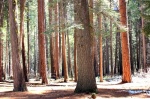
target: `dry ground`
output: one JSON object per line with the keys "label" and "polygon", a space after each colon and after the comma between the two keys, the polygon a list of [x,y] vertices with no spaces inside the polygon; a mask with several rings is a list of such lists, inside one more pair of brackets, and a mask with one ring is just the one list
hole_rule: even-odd
{"label": "dry ground", "polygon": [[[28,91],[26,92],[12,92],[13,88],[13,83],[7,82],[0,82],[0,99],[91,99],[91,94],[75,94],[74,91],[76,85],[77,84],[72,81],[65,83],[61,82],[61,80],[53,81],[55,80],[51,81],[50,82],[48,85],[40,85],[40,82],[32,79],[31,78],[29,83],[27,83],[28,89]],[[145,74],[143,73],[141,74],[137,74],[137,75],[132,77],[133,82],[132,83],[120,84],[121,80],[121,77],[117,76],[112,78],[110,77],[105,77],[105,79],[102,83],[98,81],[98,77],[97,80],[98,93],[96,95],[96,99],[109,98],[120,98],[118,99],[130,98],[136,99],[143,98],[150,98],[150,73]]]}

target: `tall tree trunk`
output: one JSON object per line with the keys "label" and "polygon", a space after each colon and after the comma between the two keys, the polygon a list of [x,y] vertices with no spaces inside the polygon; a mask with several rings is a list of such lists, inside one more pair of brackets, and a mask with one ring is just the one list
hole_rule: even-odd
{"label": "tall tree trunk", "polygon": [[[111,20],[110,21],[110,54],[111,68],[111,76],[113,76],[114,72],[113,67],[114,69],[113,62],[113,50],[112,43],[113,45],[112,35],[113,37],[112,32],[112,20]],[[110,0],[110,10],[112,6],[111,3],[112,5],[112,0]],[[110,16],[110,20],[111,18]]]}
{"label": "tall tree trunk", "polygon": [[4,0],[1,0],[0,3],[0,83],[2,80],[3,69],[2,62],[2,36],[3,32],[2,34],[3,21],[3,12]]}
{"label": "tall tree trunk", "polygon": [[98,16],[98,23],[100,32],[99,37],[99,45],[100,49],[99,47],[100,52],[99,61],[99,70],[100,78],[100,82],[103,82],[103,54],[102,41],[102,18],[101,14],[99,15]]}
{"label": "tall tree trunk", "polygon": [[[54,56],[55,58],[54,53],[55,48],[54,43],[55,45],[54,39],[55,41],[54,37],[54,33],[51,33],[50,36],[50,50],[51,64],[51,78],[57,79],[56,78],[56,70],[55,66],[56,68],[55,63],[55,59]],[[52,10],[53,6],[49,5],[49,26],[52,26]],[[49,0],[49,4],[51,4],[53,0]]]}
{"label": "tall tree trunk", "polygon": [[[75,26],[74,31],[74,81],[77,82],[78,78],[78,72],[77,59],[77,36],[76,35],[78,30]],[[75,7],[75,2],[76,4],[75,0],[74,1],[74,22],[77,23],[78,22],[77,18],[78,19],[77,13],[76,13],[78,8],[77,7],[76,5]]]}
{"label": "tall tree trunk", "polygon": [[38,0],[38,33],[39,47],[39,60],[40,72],[42,79],[42,84],[47,84],[48,83],[47,78],[47,77],[46,73],[47,75],[46,70],[46,58],[45,43],[45,35],[44,34],[45,30],[45,26],[44,22],[46,21],[44,21],[45,19],[44,15],[45,17],[44,13],[45,14],[44,10],[45,12],[44,7],[44,0]]}
{"label": "tall tree trunk", "polygon": [[120,35],[119,37],[117,36],[121,33],[117,32],[116,35],[116,41],[115,54],[115,63],[114,70],[114,74],[117,74],[118,72],[118,68],[117,70],[118,66],[118,62],[119,58],[118,60],[119,56],[118,53],[119,53],[118,49],[119,50],[118,46],[119,44],[118,40],[119,42],[118,38],[120,38]]}
{"label": "tall tree trunk", "polygon": [[37,44],[38,46],[37,34],[38,33],[34,32],[34,42],[35,40],[34,45],[34,71],[35,77],[37,75],[38,77],[37,72],[38,66],[37,68],[38,64],[37,63],[38,57],[36,56],[38,56],[37,52],[38,52],[37,48],[38,50]]}
{"label": "tall tree trunk", "polygon": [[68,49],[68,73],[71,78],[73,77],[72,69],[71,62],[71,58],[70,49],[70,45],[69,34],[67,30],[67,37]]}
{"label": "tall tree trunk", "polygon": [[[145,39],[145,35],[146,34],[142,33],[142,43],[143,47],[142,51],[143,55],[143,71],[147,73],[146,62],[146,44],[144,43],[146,43]],[[144,19],[142,17],[142,27],[144,27]]]}
{"label": "tall tree trunk", "polygon": [[[129,47],[128,40],[128,36],[127,32],[122,32],[121,34],[121,38],[122,52],[122,63],[123,69],[122,67],[123,71],[122,80],[123,83],[127,83],[131,82],[131,69],[130,62]],[[119,0],[120,15],[120,19],[121,23],[123,26],[127,26],[126,10],[126,1],[124,0]]]}
{"label": "tall tree trunk", "polygon": [[93,43],[92,41],[93,37],[91,37],[92,33],[90,33],[90,20],[89,15],[88,0],[75,0],[75,6],[77,6],[76,12],[78,16],[77,19],[80,25],[81,23],[83,27],[83,29],[78,29],[77,36],[77,56],[78,72],[78,78],[77,85],[75,91],[77,93],[92,92],[96,92],[97,90],[96,82],[95,78],[94,69],[92,61],[92,58],[91,58],[93,54],[92,52],[93,48]]}
{"label": "tall tree trunk", "polygon": [[[2,39],[0,39],[0,82],[4,81],[2,79],[3,72],[2,59]],[[0,30],[0,37],[2,36],[1,33],[2,34]]]}
{"label": "tall tree trunk", "polygon": [[29,0],[27,3],[27,43],[28,47],[27,52],[28,50],[27,54],[28,53],[27,55],[28,59],[28,69],[27,71],[29,74],[30,70],[30,42],[29,44],[30,40],[29,36],[30,38],[29,31]]}
{"label": "tall tree trunk", "polygon": [[55,8],[55,24],[56,22],[55,29],[55,62],[56,66],[55,64],[56,68],[55,66],[56,70],[56,79],[60,78],[59,77],[59,39],[58,26],[57,27],[58,21],[58,4],[56,1]]}
{"label": "tall tree trunk", "polygon": [[[109,36],[105,38],[106,42],[106,47],[105,45],[106,49],[105,52],[106,50],[105,54],[106,52],[106,59],[105,60],[106,64],[105,68],[106,66],[106,74],[109,74],[110,72],[110,68],[109,64],[110,66],[109,61],[109,43],[108,45],[109,41]],[[106,29],[106,31],[107,31],[107,30]]]}
{"label": "tall tree trunk", "polygon": [[[65,31],[62,31],[62,63],[64,71],[64,82],[67,82],[68,80],[68,69],[66,57],[66,42],[65,35],[66,35]],[[65,8],[66,4],[66,1],[62,2],[61,3],[61,8],[63,9],[62,13],[61,17],[62,15],[62,19],[61,19],[63,24],[62,25],[62,30],[65,29],[66,13],[66,6]]]}
{"label": "tall tree trunk", "polygon": [[20,39],[20,44],[22,47],[22,56],[23,70],[26,83],[27,82],[29,81],[27,75],[27,69],[26,62],[25,51],[24,38],[24,12],[25,4],[26,0],[20,0],[20,37],[21,41]]}
{"label": "tall tree trunk", "polygon": [[19,49],[20,49],[18,39],[18,29],[16,19],[16,2],[17,4],[16,0],[9,0],[9,17],[10,25],[11,37],[11,41],[12,55],[12,59],[13,71],[14,85],[14,89],[12,90],[17,91],[27,91],[27,89],[24,77],[23,70],[21,65],[20,56],[21,53]]}
{"label": "tall tree trunk", "polygon": [[[133,52],[132,48],[133,50],[132,46],[133,48],[132,41],[132,22],[129,18],[129,23],[128,21],[129,25],[128,23],[129,27],[128,25],[129,29],[129,40],[130,44],[129,42],[130,46],[129,44],[130,48],[130,53],[132,54],[130,54],[131,68],[131,73],[134,74],[134,65],[133,56]],[[129,14],[130,14],[130,13],[129,12]]]}

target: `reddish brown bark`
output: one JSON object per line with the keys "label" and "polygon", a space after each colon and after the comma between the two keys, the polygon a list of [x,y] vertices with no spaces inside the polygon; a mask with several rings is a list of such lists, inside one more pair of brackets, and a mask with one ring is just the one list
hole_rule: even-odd
{"label": "reddish brown bark", "polygon": [[56,2],[55,9],[55,20],[56,24],[55,29],[55,61],[56,75],[56,79],[60,78],[59,77],[59,36],[57,22],[58,24],[58,7]]}
{"label": "reddish brown bark", "polygon": [[99,64],[99,70],[100,78],[100,82],[103,82],[103,56],[102,43],[102,32],[101,34],[102,30],[101,32],[102,28],[102,16],[100,15],[98,15],[98,22],[100,31],[99,40],[99,47],[100,51]]}
{"label": "reddish brown bark", "polygon": [[44,14],[45,14],[44,10],[45,12],[44,7],[44,0],[38,0],[38,36],[39,44],[38,42],[39,46],[39,62],[40,72],[42,79],[42,84],[47,84],[48,83],[47,79],[46,70],[46,57],[45,42],[45,34],[44,36],[45,28],[45,19]]}
{"label": "reddish brown bark", "polygon": [[[77,82],[78,78],[78,71],[77,68],[78,70],[77,63],[77,38],[76,34],[77,32],[77,28],[74,28],[74,81]],[[77,15],[77,7],[78,6],[74,5],[74,15],[75,13],[74,18],[75,23],[77,23],[78,16]],[[75,5],[75,0],[74,3]]]}
{"label": "reddish brown bark", "polygon": [[[122,67],[123,65],[122,70],[123,68],[122,81],[123,83],[127,83],[131,82],[131,70],[130,61],[129,48],[128,39],[128,35],[126,31],[121,33],[121,37],[122,51]],[[120,11],[119,9],[120,13],[120,19],[121,23],[123,26],[127,26],[126,10],[126,1],[124,0],[119,0],[119,5]]]}
{"label": "reddish brown bark", "polygon": [[20,54],[21,54],[19,46],[18,35],[17,36],[18,32],[18,29],[16,19],[16,1],[14,0],[9,0],[9,15],[10,27],[11,35],[10,33],[11,38],[11,42],[12,56],[13,73],[14,83],[14,89],[12,90],[17,91],[27,91],[27,87],[26,86],[24,77],[23,72],[22,65],[21,67]]}
{"label": "reddish brown bark", "polygon": [[[66,57],[66,42],[65,35],[66,35],[65,31],[62,31],[62,63],[64,71],[64,82],[67,82],[68,80],[68,69]],[[63,23],[62,26],[62,30],[66,29],[65,28],[65,22],[66,18],[65,20],[66,12],[66,7],[64,6],[66,6],[65,2],[61,2],[61,4],[60,5],[62,10],[61,15],[62,17],[61,22]]]}
{"label": "reddish brown bark", "polygon": [[20,0],[20,44],[22,48],[22,56],[23,70],[26,83],[27,81],[28,83],[27,70],[26,62],[25,51],[24,38],[24,12],[25,4],[26,0]]}

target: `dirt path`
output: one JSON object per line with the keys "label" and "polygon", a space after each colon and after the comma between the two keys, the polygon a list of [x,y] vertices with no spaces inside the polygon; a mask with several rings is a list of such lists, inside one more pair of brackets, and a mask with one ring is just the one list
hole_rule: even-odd
{"label": "dirt path", "polygon": [[[0,83],[0,99],[91,99],[91,94],[75,94],[74,91],[76,84],[77,83],[72,82],[64,83],[57,81],[51,81],[51,83],[47,85],[40,85],[38,81],[30,80],[30,83],[26,84],[28,85],[28,92],[12,92],[13,88],[13,83],[3,82]],[[98,92],[96,95],[97,98],[95,99],[110,98],[117,98],[121,99],[130,98],[136,99],[143,98],[150,98],[150,77],[148,73],[147,75],[135,77],[133,77],[133,82],[131,83],[123,84],[119,84],[120,80],[121,81],[120,77],[116,77],[109,79],[109,78],[104,81],[103,83],[97,82]]]}

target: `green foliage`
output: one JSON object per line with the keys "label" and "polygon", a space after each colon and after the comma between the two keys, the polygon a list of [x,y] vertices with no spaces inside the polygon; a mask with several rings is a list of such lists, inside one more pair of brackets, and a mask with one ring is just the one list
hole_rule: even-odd
{"label": "green foliage", "polygon": [[141,10],[141,14],[144,19],[145,23],[143,29],[144,34],[145,32],[145,35],[149,36],[150,34],[150,28],[149,30],[150,24],[150,1],[148,0],[139,0],[141,4],[142,9]]}
{"label": "green foliage", "polygon": [[131,13],[130,16],[129,16],[132,21],[133,22],[138,21],[136,20],[140,19],[140,15],[139,2],[135,0],[129,0],[127,7],[128,12]]}
{"label": "green foliage", "polygon": [[150,34],[150,22],[148,22],[144,25],[143,30],[144,34],[147,36],[149,36]]}

